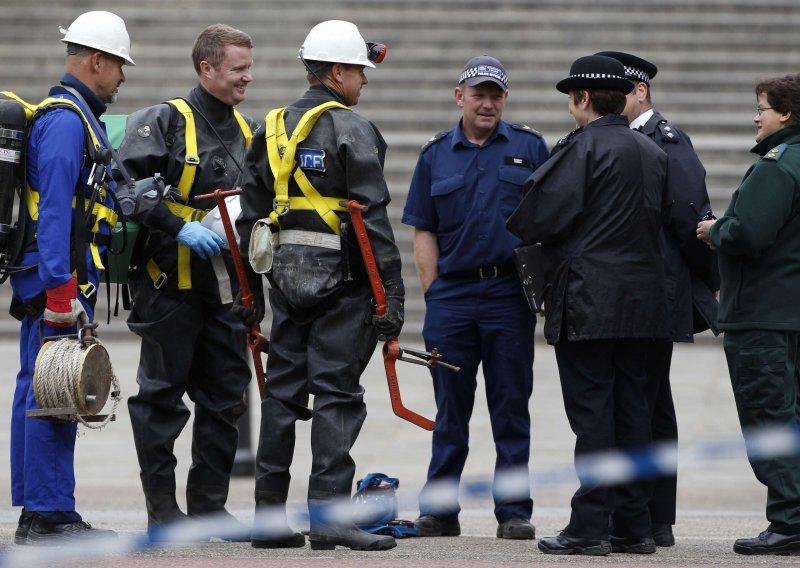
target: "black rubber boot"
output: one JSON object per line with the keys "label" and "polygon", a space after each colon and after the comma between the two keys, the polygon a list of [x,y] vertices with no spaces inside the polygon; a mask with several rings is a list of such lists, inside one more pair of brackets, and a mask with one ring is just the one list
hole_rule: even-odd
{"label": "black rubber boot", "polygon": [[396,542],[392,536],[374,535],[357,528],[351,521],[333,519],[332,501],[309,500],[310,526],[309,539],[311,550],[333,550],[337,545],[360,551],[379,551],[386,550],[396,547]]}
{"label": "black rubber boot", "polygon": [[220,486],[191,486],[187,487],[186,493],[188,514],[190,518],[202,523],[207,520],[220,528],[218,532],[211,531],[210,539],[231,542],[249,542],[251,538],[251,530],[225,509],[229,488]]}
{"label": "black rubber boot", "polygon": [[176,522],[185,521],[188,517],[178,506],[174,492],[154,493],[150,492],[146,492],[145,497],[148,516],[148,533],[154,531]]}
{"label": "black rubber boot", "polygon": [[299,548],[305,546],[305,538],[301,533],[293,531],[289,525],[286,516],[286,509],[285,502],[278,502],[267,500],[257,500],[251,544],[255,548],[273,549],[278,548]]}

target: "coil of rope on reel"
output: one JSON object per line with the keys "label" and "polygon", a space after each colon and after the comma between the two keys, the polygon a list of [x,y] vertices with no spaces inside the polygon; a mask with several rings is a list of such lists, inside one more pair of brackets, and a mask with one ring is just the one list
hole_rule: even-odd
{"label": "coil of rope on reel", "polygon": [[[97,323],[90,323],[83,314],[76,334],[43,338],[41,347],[36,360],[33,381],[34,394],[39,410],[28,410],[26,415],[47,420],[78,422],[91,429],[100,429],[115,418],[115,413],[121,397],[119,382],[113,371],[108,352],[96,336]],[[110,395],[113,401],[111,412],[105,416],[99,414],[106,404]]]}

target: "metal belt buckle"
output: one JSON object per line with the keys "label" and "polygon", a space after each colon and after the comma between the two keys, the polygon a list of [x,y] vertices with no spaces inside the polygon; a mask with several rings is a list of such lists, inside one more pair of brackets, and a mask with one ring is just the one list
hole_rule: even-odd
{"label": "metal belt buckle", "polygon": [[496,265],[491,267],[491,268],[493,272],[490,274],[484,274],[484,267],[480,267],[479,270],[479,275],[481,279],[494,278],[498,277],[498,268]]}
{"label": "metal belt buckle", "polygon": [[[277,198],[273,198],[273,210],[278,216],[282,216],[289,212],[290,208],[290,203],[288,200],[284,202],[280,203],[278,202]],[[278,207],[285,208],[281,211],[278,210]]]}
{"label": "metal belt buckle", "polygon": [[155,289],[160,289],[166,282],[168,278],[166,274],[167,273],[161,272],[153,284]]}
{"label": "metal belt buckle", "polygon": [[81,289],[81,293],[85,298],[89,299],[96,291],[96,287],[92,282],[88,282],[86,286],[85,287]]}

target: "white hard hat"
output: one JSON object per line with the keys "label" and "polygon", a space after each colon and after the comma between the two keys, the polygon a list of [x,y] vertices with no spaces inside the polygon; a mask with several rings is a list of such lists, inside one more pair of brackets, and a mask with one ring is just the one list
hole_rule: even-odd
{"label": "white hard hat", "polygon": [[60,28],[61,33],[65,34],[61,41],[80,45],[91,48],[120,57],[125,60],[127,65],[136,65],[130,57],[130,39],[124,21],[118,15],[105,11],[91,11],[82,14],[76,18],[67,30]]}
{"label": "white hard hat", "polygon": [[368,58],[367,46],[365,41],[354,24],[346,21],[336,20],[329,20],[314,26],[310,31],[300,49],[299,58],[305,60],[309,60],[360,65],[374,68],[375,66]]}

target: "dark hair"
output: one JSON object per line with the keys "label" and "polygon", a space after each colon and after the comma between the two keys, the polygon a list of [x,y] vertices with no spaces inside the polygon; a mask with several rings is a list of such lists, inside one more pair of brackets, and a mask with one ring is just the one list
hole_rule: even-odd
{"label": "dark hair", "polygon": [[92,48],[70,42],[66,42],[66,52],[68,56],[78,55],[78,54],[92,50]]}
{"label": "dark hair", "polygon": [[242,47],[253,48],[252,39],[247,33],[224,24],[219,23],[207,27],[201,31],[195,40],[192,51],[192,58],[195,70],[200,75],[200,63],[205,60],[216,70],[224,59],[224,48],[230,45]]}
{"label": "dark hair", "polygon": [[800,74],[777,77],[764,80],[758,83],[755,88],[755,92],[757,96],[765,94],[768,102],[772,109],[779,113],[791,113],[791,125],[800,125]]}
{"label": "dark hair", "polygon": [[612,90],[604,90],[598,89],[589,91],[592,108],[598,115],[603,116],[607,114],[621,114],[625,108],[626,102],[626,95],[620,91]]}
{"label": "dark hair", "polygon": [[328,76],[334,64],[335,63],[312,60],[303,60],[306,66],[307,74],[307,79],[310,84],[314,84]]}

